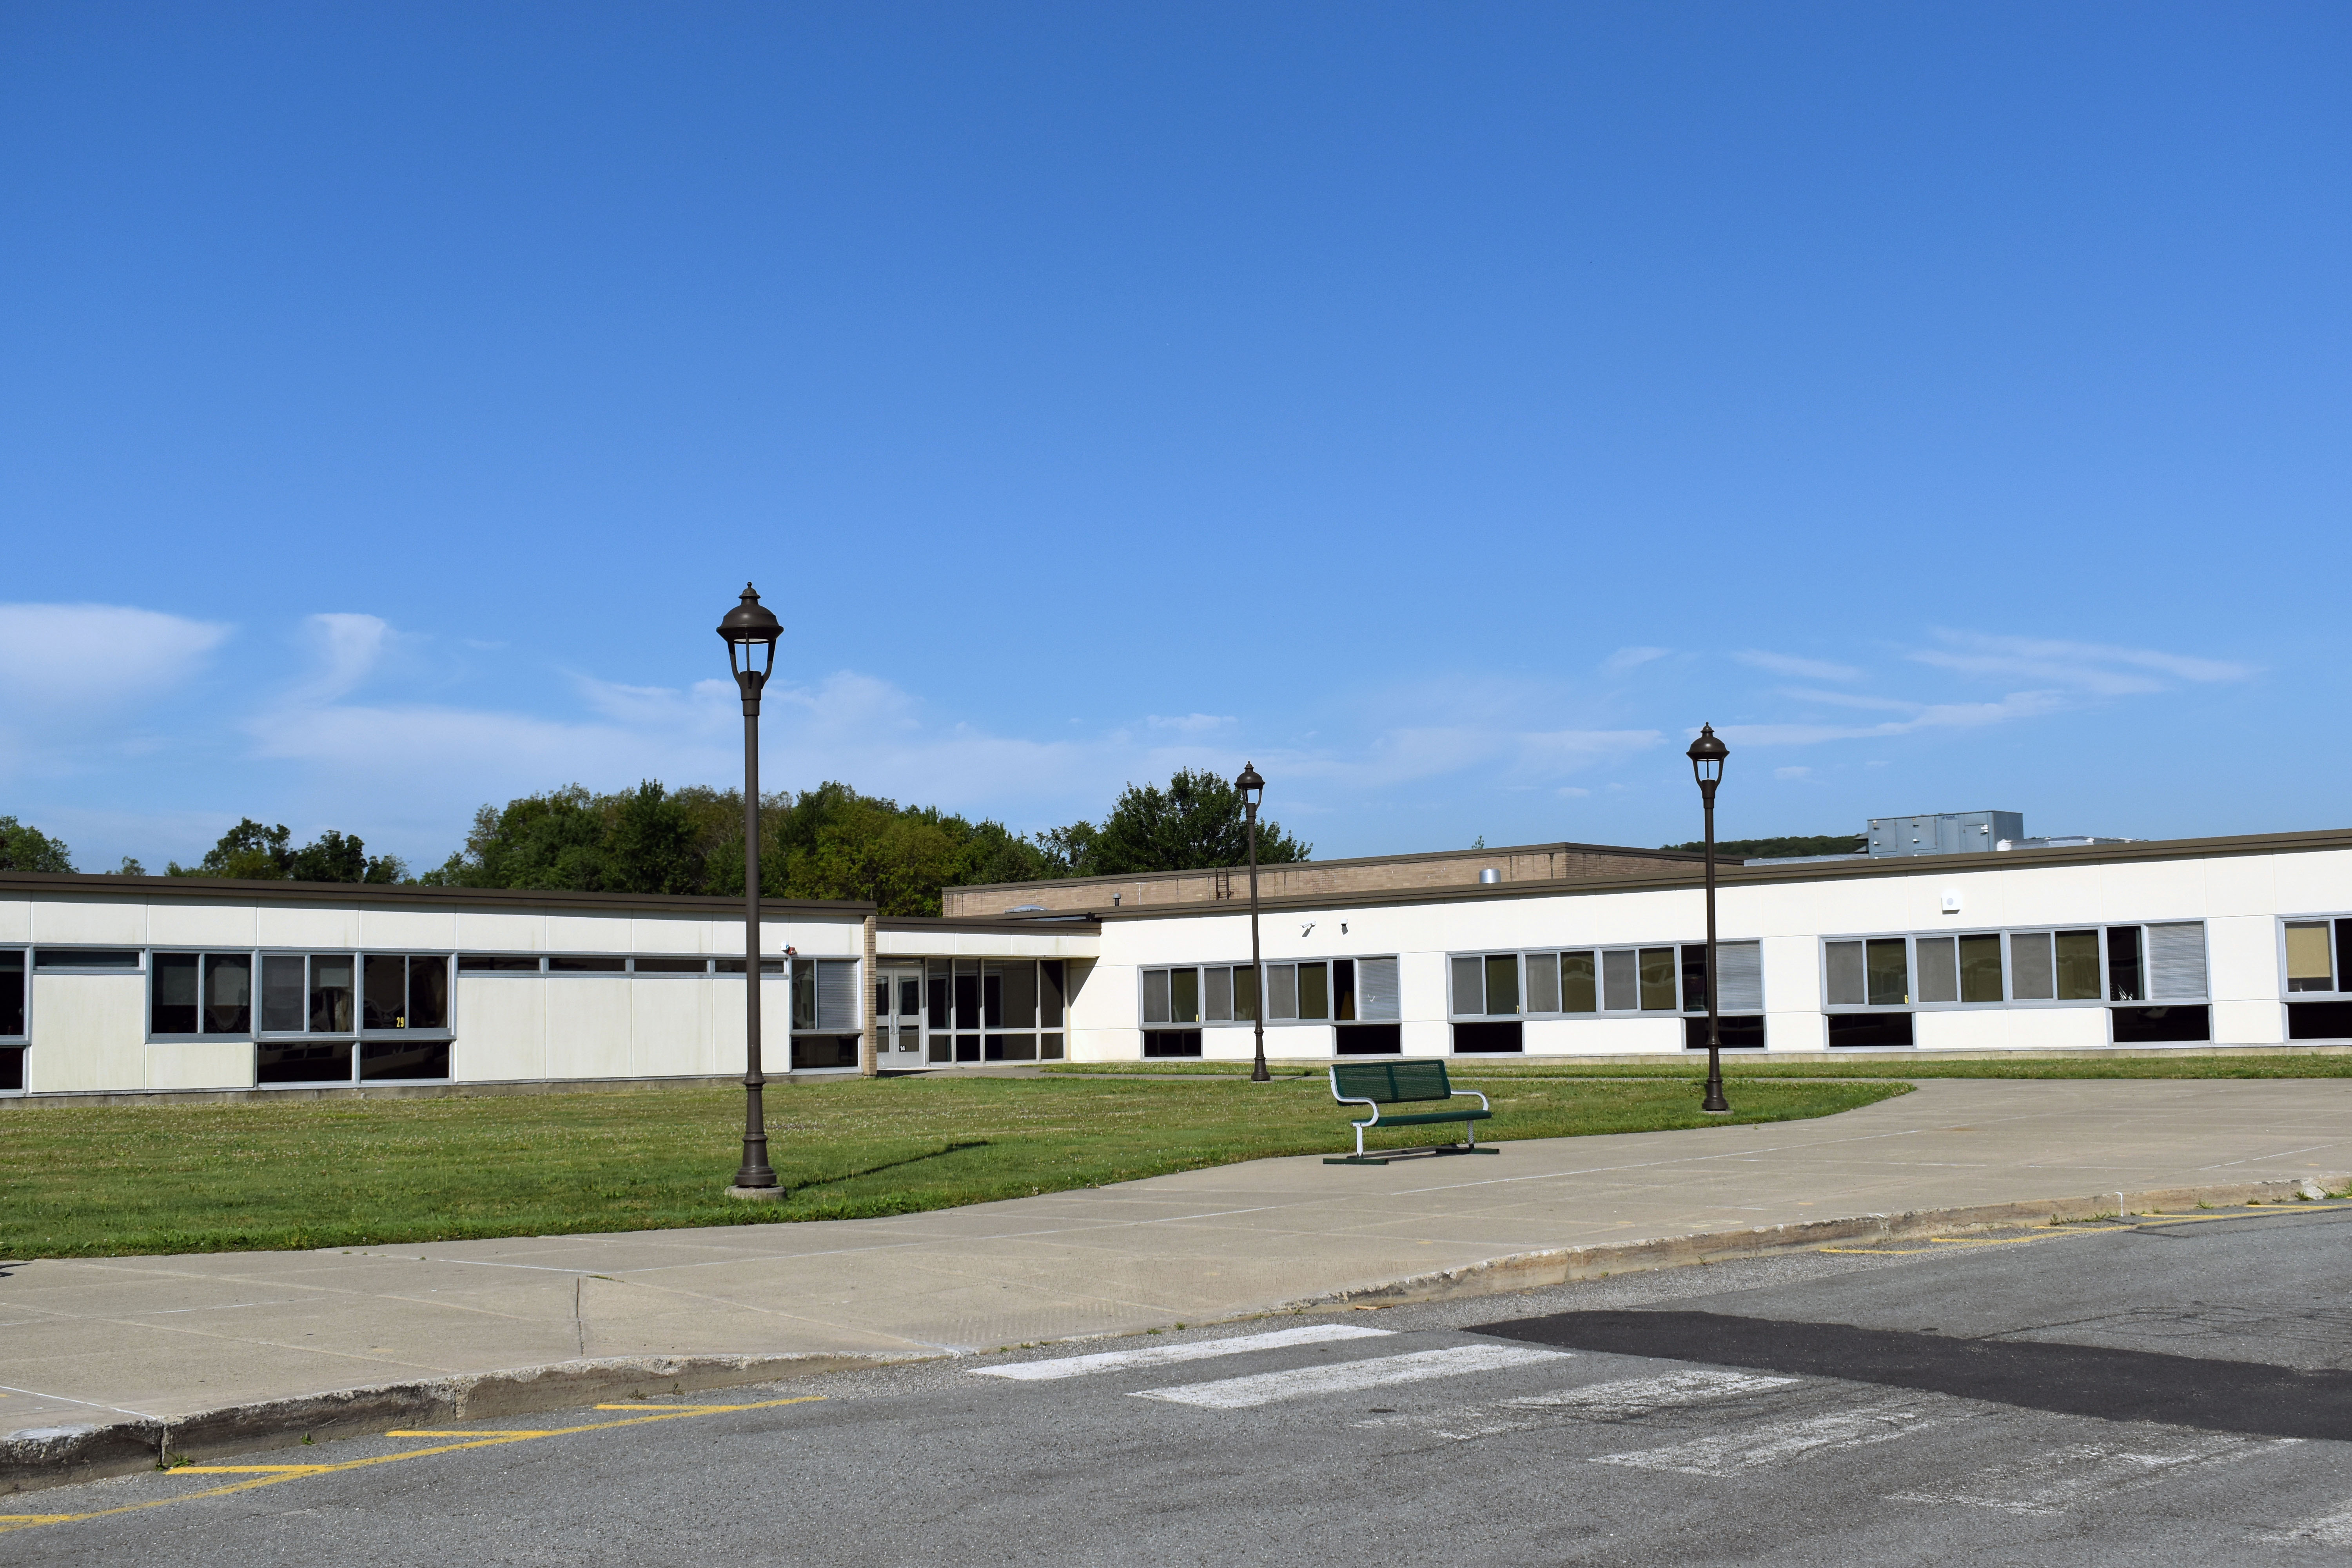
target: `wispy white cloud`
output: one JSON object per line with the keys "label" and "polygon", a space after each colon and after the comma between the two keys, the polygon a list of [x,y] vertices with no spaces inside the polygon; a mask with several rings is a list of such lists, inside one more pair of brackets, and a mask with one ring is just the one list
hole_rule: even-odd
{"label": "wispy white cloud", "polygon": [[2253,666],[2143,648],[1940,630],[1934,633],[1944,647],[1916,650],[1906,657],[1916,662],[1967,674],[2031,681],[2101,696],[2147,694],[2170,689],[2176,683],[2213,684],[2244,679],[2258,672]]}
{"label": "wispy white cloud", "polygon": [[1154,729],[1171,731],[1188,735],[1204,734],[1235,724],[1236,719],[1233,716],[1220,716],[1196,712],[1192,714],[1173,717],[1152,715],[1147,719],[1148,725]]}
{"label": "wispy white cloud", "polygon": [[323,613],[306,617],[302,633],[313,654],[313,667],[288,699],[298,705],[329,701],[349,694],[376,671],[391,638],[391,626],[376,616],[353,613]]}
{"label": "wispy white cloud", "polygon": [[2006,721],[2048,714],[2066,705],[2063,694],[2047,690],[2011,693],[1998,701],[1910,705],[1910,717],[1872,725],[1839,725],[1792,723],[1724,726],[1719,731],[1728,743],[1764,746],[1798,746],[1836,741],[1901,736],[1932,730],[1979,728]]}
{"label": "wispy white cloud", "polygon": [[1773,778],[1788,781],[1802,780],[1811,776],[1813,771],[1810,766],[1798,765],[1779,767],[1773,770]]}
{"label": "wispy white cloud", "polygon": [[1788,678],[1804,679],[1850,681],[1862,679],[1865,672],[1858,667],[1839,663],[1759,650],[1742,650],[1732,655],[1739,662]]}
{"label": "wispy white cloud", "polygon": [[1622,675],[1644,665],[1667,657],[1674,651],[1666,647],[1628,646],[1616,650],[1602,662],[1601,668],[1604,673],[1612,676]]}
{"label": "wispy white cloud", "polygon": [[1898,699],[1871,696],[1852,692],[1825,691],[1815,689],[1783,689],[1777,694],[1799,701],[1866,710],[1916,712],[1927,704]]}
{"label": "wispy white cloud", "polygon": [[202,671],[212,653],[230,637],[231,626],[131,607],[89,604],[0,604],[0,702],[18,709],[64,710],[127,706],[160,699]]}

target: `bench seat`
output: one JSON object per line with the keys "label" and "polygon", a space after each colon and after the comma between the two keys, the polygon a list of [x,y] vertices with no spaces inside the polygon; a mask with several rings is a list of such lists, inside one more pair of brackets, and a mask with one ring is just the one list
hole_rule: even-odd
{"label": "bench seat", "polygon": [[[1452,1089],[1445,1062],[1433,1058],[1335,1062],[1330,1068],[1331,1093],[1339,1104],[1370,1108],[1369,1119],[1350,1121],[1357,1138],[1353,1155],[1326,1158],[1325,1163],[1384,1164],[1400,1156],[1449,1153],[1493,1153],[1498,1151],[1475,1145],[1475,1123],[1494,1116],[1485,1094]],[[1424,1149],[1366,1153],[1362,1143],[1365,1130],[1378,1126],[1415,1126],[1460,1122],[1464,1127],[1465,1145],[1434,1145]],[[1475,1099],[1476,1108],[1453,1105],[1457,1099]],[[1390,1110],[1434,1103],[1440,1110]]]}

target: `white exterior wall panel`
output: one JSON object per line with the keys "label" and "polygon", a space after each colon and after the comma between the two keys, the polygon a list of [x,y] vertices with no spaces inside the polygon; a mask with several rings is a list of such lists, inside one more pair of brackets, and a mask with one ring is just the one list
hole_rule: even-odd
{"label": "white exterior wall panel", "polygon": [[2280,993],[2279,921],[2272,915],[2209,919],[2205,923],[2209,993],[2216,1002],[2258,999],[2274,1005]]}
{"label": "white exterior wall panel", "polygon": [[495,952],[532,952],[544,951],[544,924],[539,917],[521,913],[460,910],[456,917],[456,946],[464,951]]}
{"label": "white exterior wall panel", "polygon": [[36,973],[31,979],[26,1088],[31,1093],[143,1089],[147,1084],[144,1056],[146,982],[144,974],[64,975]]}
{"label": "white exterior wall panel", "polygon": [[723,984],[740,1010],[742,1003],[740,977],[640,977],[628,982],[631,1021],[629,1076],[647,1078],[712,1075],[718,1072],[712,994]]}
{"label": "white exterior wall panel", "polygon": [[357,910],[308,905],[274,906],[264,904],[257,910],[257,944],[265,948],[300,951],[356,949],[360,944],[360,919]]}
{"label": "white exterior wall panel", "polygon": [[2326,851],[2273,857],[2275,913],[2292,914],[2308,911],[2333,911],[2352,908],[2352,851]]}
{"label": "white exterior wall panel", "polygon": [[36,943],[71,944],[100,946],[142,946],[147,942],[147,909],[144,905],[44,899],[33,901],[29,910],[29,940]]}
{"label": "white exterior wall panel", "polygon": [[223,1040],[156,1044],[146,1046],[144,1088],[152,1090],[249,1089],[253,1084],[254,1058],[251,1046],[246,1042]]}
{"label": "white exterior wall panel", "polygon": [[2213,1043],[2224,1045],[2275,1045],[2284,1041],[2285,1010],[2284,1004],[2274,999],[2216,1002],[2213,1006]]}
{"label": "white exterior wall panel", "polygon": [[555,1079],[617,1079],[630,1076],[632,1035],[631,979],[619,976],[562,975],[546,977],[546,1076]]}
{"label": "white exterior wall panel", "polygon": [[408,910],[365,909],[359,911],[359,943],[361,948],[380,951],[447,952],[457,948],[455,912],[441,910]]}
{"label": "white exterior wall panel", "polygon": [[488,1082],[540,1079],[549,1076],[546,1047],[547,986],[543,978],[530,975],[460,974],[456,981],[453,1003],[455,1037],[452,1073],[457,1081]]}
{"label": "white exterior wall panel", "polygon": [[[2215,918],[2242,916],[2268,918],[2273,913],[2293,913],[2295,906],[2277,897],[2276,858],[2266,856],[2219,857],[2204,862],[2208,916]],[[2339,881],[2338,888],[2352,884]]]}
{"label": "white exterior wall panel", "polygon": [[145,923],[146,942],[160,947],[249,949],[258,946],[259,910],[251,906],[189,904],[158,904],[148,909]]}
{"label": "white exterior wall panel", "polygon": [[2107,1010],[2101,1005],[2031,1008],[2015,1007],[1978,1010],[1921,1010],[1913,1015],[1915,1046],[1923,1050],[1968,1050],[2095,1048],[2108,1046]]}

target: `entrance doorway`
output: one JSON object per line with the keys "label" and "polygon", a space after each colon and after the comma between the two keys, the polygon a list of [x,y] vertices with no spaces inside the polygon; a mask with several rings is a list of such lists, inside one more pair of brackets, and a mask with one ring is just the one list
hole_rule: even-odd
{"label": "entrance doorway", "polygon": [[883,1070],[916,1067],[923,1060],[922,1039],[923,971],[920,963],[878,965],[875,994],[877,1067]]}

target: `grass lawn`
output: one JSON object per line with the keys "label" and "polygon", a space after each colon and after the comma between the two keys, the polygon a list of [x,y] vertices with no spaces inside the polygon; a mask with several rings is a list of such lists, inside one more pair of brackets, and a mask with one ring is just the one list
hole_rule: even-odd
{"label": "grass lawn", "polygon": [[[1725,1052],[1722,1067],[1727,1079],[1910,1079],[1948,1078],[2035,1079],[2306,1079],[2352,1076],[2352,1054],[2290,1053],[2255,1056],[2187,1054],[2139,1058],[2007,1059],[1917,1058],[1896,1060],[1769,1062]],[[1465,1083],[1497,1079],[1704,1079],[1705,1056],[1695,1052],[1692,1057],[1664,1058],[1654,1062],[1596,1062],[1507,1057],[1451,1061],[1452,1077]],[[1246,1078],[1248,1062],[1152,1061],[1140,1063],[1075,1063],[1046,1066],[1048,1074],[1076,1076],[1174,1075]],[[1279,1078],[1324,1079],[1328,1062],[1270,1062],[1268,1070]]]}
{"label": "grass lawn", "polygon": [[[772,1162],[791,1195],[777,1204],[740,1204],[720,1194],[740,1154],[741,1089],[683,1087],[629,1093],[56,1109],[19,1104],[0,1116],[0,1258],[281,1248],[871,1216],[1066,1190],[1273,1155],[1346,1152],[1352,1138],[1319,1078],[1255,1086],[1225,1076],[1175,1081],[1109,1078],[915,1078],[771,1086],[768,1096]],[[1496,1141],[1688,1127],[1708,1123],[1691,1081],[1552,1079],[1484,1083],[1497,1115],[1486,1127]],[[1741,1094],[1733,1121],[1763,1121],[1825,1115],[1906,1091],[1900,1082],[1754,1084]],[[1391,1148],[1429,1142],[1429,1129],[1405,1129],[1370,1142]]]}

